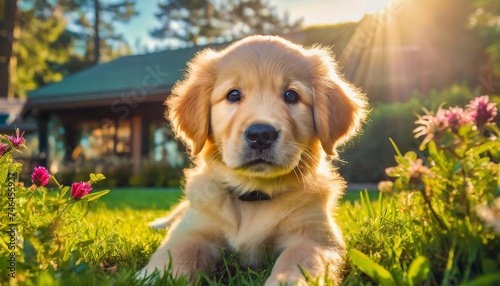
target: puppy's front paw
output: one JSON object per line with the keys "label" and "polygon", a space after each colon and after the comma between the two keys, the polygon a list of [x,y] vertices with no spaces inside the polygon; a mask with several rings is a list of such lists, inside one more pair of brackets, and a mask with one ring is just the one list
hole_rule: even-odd
{"label": "puppy's front paw", "polygon": [[295,277],[287,275],[275,275],[277,276],[272,276],[266,280],[265,286],[278,286],[282,285],[295,286],[293,285],[302,286],[306,286],[308,285],[304,277],[303,276],[299,276]]}
{"label": "puppy's front paw", "polygon": [[149,277],[150,278],[153,276],[157,276],[152,274],[158,274],[157,278],[161,278],[165,273],[166,269],[168,266],[166,264],[161,266],[160,265],[156,266],[152,266],[148,265],[145,267],[140,271],[136,273],[135,278],[137,281],[143,280]]}

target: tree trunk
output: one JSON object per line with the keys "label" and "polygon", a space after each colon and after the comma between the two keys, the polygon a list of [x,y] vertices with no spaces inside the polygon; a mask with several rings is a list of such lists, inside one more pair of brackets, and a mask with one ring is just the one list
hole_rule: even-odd
{"label": "tree trunk", "polygon": [[12,53],[12,47],[14,40],[14,29],[16,21],[17,4],[17,0],[0,0],[0,97],[7,97],[9,93],[9,64],[11,59]]}
{"label": "tree trunk", "polygon": [[95,17],[94,30],[94,64],[98,64],[100,59],[100,38],[99,34],[100,16],[100,12],[101,8],[100,5],[99,0],[94,0]]}
{"label": "tree trunk", "polygon": [[[15,13],[15,21],[13,33],[13,39],[12,43],[11,54],[8,71],[9,75],[8,98],[14,98],[16,94],[14,88],[13,89],[14,84],[17,80],[17,72],[16,74],[17,66],[17,62],[18,64],[17,58],[19,50],[19,41],[21,30],[21,19],[20,21],[21,16],[20,14],[21,10],[17,9]],[[26,97],[26,95],[21,95],[17,95],[21,97]]]}

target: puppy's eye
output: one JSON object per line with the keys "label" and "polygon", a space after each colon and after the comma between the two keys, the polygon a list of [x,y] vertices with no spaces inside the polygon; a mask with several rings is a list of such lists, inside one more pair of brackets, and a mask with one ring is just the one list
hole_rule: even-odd
{"label": "puppy's eye", "polygon": [[237,90],[232,90],[227,94],[226,99],[230,102],[237,102],[241,100],[241,96],[239,91]]}
{"label": "puppy's eye", "polygon": [[290,103],[297,103],[299,99],[299,96],[297,92],[293,90],[289,90],[284,93],[284,98],[285,102]]}

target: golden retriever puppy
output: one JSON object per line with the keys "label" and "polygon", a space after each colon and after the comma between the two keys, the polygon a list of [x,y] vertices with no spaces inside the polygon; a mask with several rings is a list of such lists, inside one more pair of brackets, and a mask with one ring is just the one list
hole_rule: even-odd
{"label": "golden retriever puppy", "polygon": [[238,254],[241,265],[252,266],[265,262],[266,251],[273,251],[277,259],[266,285],[306,283],[299,267],[309,272],[312,277],[319,277],[327,272],[336,281],[345,247],[340,230],[333,218],[336,202],[342,194],[345,184],[332,167],[326,155],[336,156],[336,147],[357,132],[366,114],[366,98],[338,74],[336,64],[325,49],[316,47],[307,49],[278,37],[270,36],[250,36],[219,52],[207,49],[197,54],[190,63],[186,79],[176,84],[171,96],[167,101],[169,119],[174,130],[196,156],[195,167],[186,171],[185,201],[167,218],[158,222],[160,226],[171,225],[166,238],[141,273],[143,277],[157,269],[162,272],[171,259],[174,276],[183,274],[194,280],[198,270],[211,271],[221,258],[221,250]]}

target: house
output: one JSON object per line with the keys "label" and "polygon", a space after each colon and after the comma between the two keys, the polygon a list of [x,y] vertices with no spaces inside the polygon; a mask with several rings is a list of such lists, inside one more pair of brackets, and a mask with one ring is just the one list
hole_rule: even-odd
{"label": "house", "polygon": [[[39,139],[39,155],[43,164],[56,173],[67,165],[73,166],[78,162],[100,161],[112,157],[121,162],[129,162],[134,173],[138,173],[144,160],[168,162],[171,166],[180,166],[185,164],[184,150],[182,145],[175,141],[164,117],[165,107],[163,103],[170,93],[172,86],[182,78],[182,71],[186,68],[186,64],[202,47],[190,48],[139,55],[125,56],[112,61],[95,66],[65,78],[60,81],[41,88],[28,94],[28,111],[38,119]],[[220,49],[228,44],[207,46],[216,49]]]}

